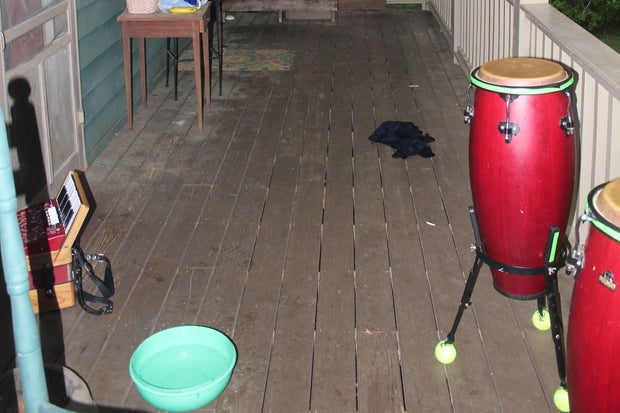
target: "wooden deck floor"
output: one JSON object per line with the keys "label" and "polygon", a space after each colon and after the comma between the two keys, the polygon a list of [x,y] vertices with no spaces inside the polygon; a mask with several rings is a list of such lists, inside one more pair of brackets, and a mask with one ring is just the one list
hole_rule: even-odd
{"label": "wooden deck floor", "polygon": [[[421,10],[338,13],[336,21],[278,22],[277,14],[241,13],[225,26],[226,49],[286,49],[295,55],[292,69],[285,71],[225,72],[223,96],[214,93],[212,108],[205,113],[205,132],[197,131],[192,74],[182,72],[178,102],[162,84],[149,94],[149,108],[136,111],[134,130],[121,132],[85,172],[98,205],[82,239],[85,251],[104,252],[113,262],[116,284],[114,314],[95,318],[74,307],[40,317],[45,360],[66,365],[84,377],[102,411],[153,411],[132,386],[127,367],[132,352],[150,333],[181,324],[210,325],[227,333],[238,347],[239,357],[231,382],[222,396],[200,411],[240,413],[269,412],[465,412],[554,412],[552,393],[559,384],[551,335],[533,329],[530,320],[536,302],[510,300],[495,292],[486,266],[457,333],[458,358],[446,367],[434,360],[433,347],[449,331],[474,257],[468,207],[471,203],[468,172],[468,126],[463,123],[467,77],[452,61],[449,47],[430,13]],[[368,137],[384,120],[411,121],[436,138],[433,158],[393,159],[391,148],[369,142]],[[560,276],[565,321],[572,281]]]}

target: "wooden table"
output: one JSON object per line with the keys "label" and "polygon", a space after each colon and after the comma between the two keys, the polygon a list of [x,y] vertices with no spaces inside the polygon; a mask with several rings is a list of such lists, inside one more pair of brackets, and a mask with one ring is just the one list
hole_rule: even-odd
{"label": "wooden table", "polygon": [[[146,83],[145,38],[162,38],[187,37],[192,38],[194,63],[198,125],[199,131],[203,131],[203,112],[202,107],[204,90],[207,108],[211,103],[210,85],[209,38],[208,30],[210,21],[210,13],[211,2],[207,2],[194,14],[172,14],[159,11],[148,14],[132,14],[125,10],[117,19],[121,24],[124,61],[124,69],[126,92],[126,102],[129,131],[133,128],[132,72],[131,63],[131,38],[139,38],[139,50],[140,72],[142,100],[145,107],[147,102]],[[201,76],[201,58],[203,63],[203,76]],[[203,46],[201,55],[201,36]]]}

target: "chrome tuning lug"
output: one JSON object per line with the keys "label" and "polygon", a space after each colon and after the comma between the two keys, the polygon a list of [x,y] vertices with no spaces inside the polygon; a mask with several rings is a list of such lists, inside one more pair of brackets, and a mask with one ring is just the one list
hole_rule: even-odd
{"label": "chrome tuning lug", "polygon": [[577,247],[572,250],[570,256],[566,260],[566,274],[571,277],[575,277],[580,272],[583,267],[584,263],[584,256],[582,247]]}
{"label": "chrome tuning lug", "polygon": [[470,91],[473,86],[472,84],[469,84],[467,88],[466,95],[467,101],[466,106],[464,112],[464,123],[466,124],[470,124],[474,116],[474,109],[472,104],[471,103]]}

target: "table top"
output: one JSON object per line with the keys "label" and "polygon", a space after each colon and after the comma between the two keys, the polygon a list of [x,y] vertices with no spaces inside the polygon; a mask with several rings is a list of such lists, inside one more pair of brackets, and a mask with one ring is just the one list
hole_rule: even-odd
{"label": "table top", "polygon": [[149,22],[161,21],[168,22],[174,20],[176,21],[181,20],[204,20],[205,16],[209,17],[209,12],[211,5],[210,1],[200,7],[195,13],[187,14],[173,14],[159,10],[153,13],[149,13],[139,14],[129,13],[126,8],[117,18],[117,21],[122,22],[128,22],[151,21]]}

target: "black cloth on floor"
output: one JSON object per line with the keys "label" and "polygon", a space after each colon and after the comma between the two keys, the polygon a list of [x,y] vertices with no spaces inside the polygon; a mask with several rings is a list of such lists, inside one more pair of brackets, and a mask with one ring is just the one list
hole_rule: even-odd
{"label": "black cloth on floor", "polygon": [[433,137],[423,132],[411,122],[391,121],[386,121],[381,124],[369,138],[371,141],[385,144],[397,150],[392,156],[395,158],[406,158],[410,156],[418,154],[423,157],[427,158],[435,155],[427,144],[436,141]]}

